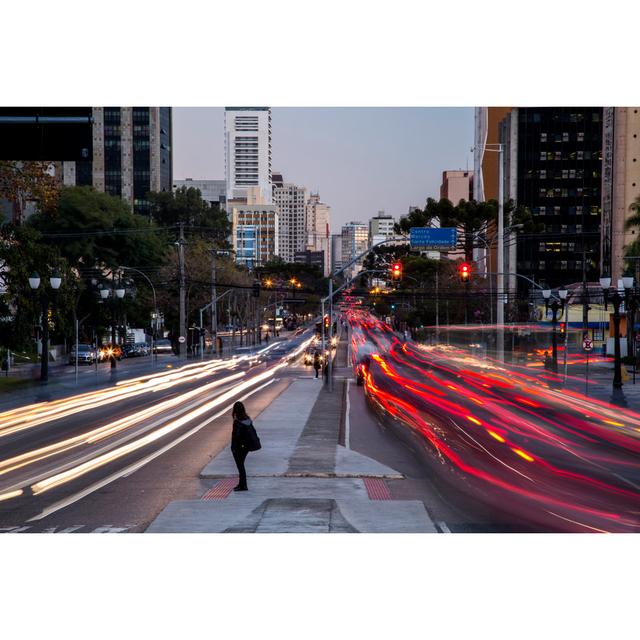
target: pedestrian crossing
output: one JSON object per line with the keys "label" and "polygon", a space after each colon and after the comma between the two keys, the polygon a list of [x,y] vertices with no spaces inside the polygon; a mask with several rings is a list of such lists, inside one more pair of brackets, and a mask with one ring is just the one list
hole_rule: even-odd
{"label": "pedestrian crossing", "polygon": [[124,533],[135,527],[135,525],[115,526],[110,524],[97,526],[93,525],[82,525],[60,526],[41,528],[37,526],[25,525],[27,526],[0,527],[0,534],[9,533]]}

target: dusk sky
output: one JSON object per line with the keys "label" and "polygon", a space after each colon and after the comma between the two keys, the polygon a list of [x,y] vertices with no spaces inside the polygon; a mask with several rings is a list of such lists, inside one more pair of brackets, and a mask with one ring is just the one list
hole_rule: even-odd
{"label": "dusk sky", "polygon": [[[319,192],[322,200],[332,206],[332,231],[337,232],[342,224],[351,220],[367,221],[381,209],[397,218],[407,212],[410,205],[422,206],[427,197],[438,197],[443,169],[472,168],[473,108],[276,108],[272,109],[273,170],[282,172],[285,180]],[[173,125],[174,178],[224,179],[224,108],[174,108]]]}

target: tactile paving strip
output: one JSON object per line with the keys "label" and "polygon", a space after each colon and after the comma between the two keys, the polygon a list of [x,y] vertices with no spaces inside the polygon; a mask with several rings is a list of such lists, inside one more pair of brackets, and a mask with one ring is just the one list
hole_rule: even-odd
{"label": "tactile paving strip", "polygon": [[391,500],[392,498],[386,482],[380,478],[364,478],[363,480],[370,500]]}
{"label": "tactile paving strip", "polygon": [[235,486],[238,484],[239,477],[231,477],[223,479],[218,482],[201,497],[201,500],[221,500],[226,499]]}

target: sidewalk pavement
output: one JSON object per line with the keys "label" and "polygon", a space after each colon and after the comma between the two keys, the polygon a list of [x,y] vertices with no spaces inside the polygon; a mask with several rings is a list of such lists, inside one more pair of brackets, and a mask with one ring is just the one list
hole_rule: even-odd
{"label": "sidewalk pavement", "polygon": [[371,533],[438,532],[421,501],[392,499],[385,480],[403,478],[399,472],[338,444],[344,412],[345,380],[336,380],[334,393],[329,393],[321,380],[304,376],[296,378],[254,421],[262,442],[262,450],[249,454],[246,462],[249,492],[232,492],[237,480],[237,471],[228,446],[202,470],[200,477],[217,481],[199,500],[176,501],[169,504],[148,527],[147,532],[271,533],[338,533],[361,532]]}

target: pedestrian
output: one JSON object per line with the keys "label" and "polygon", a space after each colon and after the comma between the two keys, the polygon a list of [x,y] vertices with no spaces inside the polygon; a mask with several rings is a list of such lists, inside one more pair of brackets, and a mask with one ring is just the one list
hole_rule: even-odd
{"label": "pedestrian", "polygon": [[218,355],[222,355],[223,351],[223,342],[221,337],[219,335],[216,339],[216,340]]}
{"label": "pedestrian", "polygon": [[317,379],[319,376],[319,372],[321,368],[321,364],[320,355],[318,351],[317,350],[314,354],[313,362],[313,366],[315,370],[315,378]]}
{"label": "pedestrian", "polygon": [[237,486],[232,490],[237,491],[244,491],[248,490],[245,466],[245,460],[249,452],[250,441],[249,440],[248,428],[252,425],[252,420],[247,414],[243,403],[238,401],[234,405],[232,411],[233,423],[231,445],[231,449],[239,474],[239,481]]}

